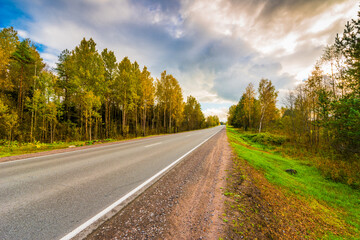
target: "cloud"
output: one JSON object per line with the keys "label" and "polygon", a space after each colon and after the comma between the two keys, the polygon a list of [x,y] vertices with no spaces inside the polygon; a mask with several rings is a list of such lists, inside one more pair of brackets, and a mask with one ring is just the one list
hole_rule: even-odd
{"label": "cloud", "polygon": [[[185,95],[193,95],[203,103],[235,103],[240,97],[246,86],[252,81],[256,87],[261,78],[268,78],[272,81],[281,94],[307,76],[316,60],[321,54],[324,46],[333,42],[335,32],[341,32],[346,21],[356,16],[357,1],[331,0],[316,0],[312,1],[300,0],[287,1],[283,0],[219,0],[215,1],[199,0],[138,0],[134,1],[126,0],[115,1],[109,0],[50,1],[42,0],[31,1],[27,0],[18,0],[17,5],[26,16],[24,21],[18,20],[20,32],[35,41],[46,46],[41,56],[52,66],[63,49],[73,49],[83,37],[94,39],[99,50],[106,48],[114,51],[119,61],[126,56],[142,65],[146,65],[156,78],[164,70],[174,75],[180,82]],[[224,110],[224,106],[208,106],[204,110],[219,108]]]}
{"label": "cloud", "polygon": [[225,122],[227,121],[228,113],[228,107],[223,107],[219,108],[208,108],[205,110],[203,112],[205,116],[205,117],[210,116],[216,115],[218,116],[220,121]]}

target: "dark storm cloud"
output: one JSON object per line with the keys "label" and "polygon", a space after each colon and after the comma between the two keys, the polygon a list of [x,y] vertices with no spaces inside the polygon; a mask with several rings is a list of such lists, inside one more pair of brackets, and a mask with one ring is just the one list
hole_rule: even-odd
{"label": "dark storm cloud", "polygon": [[180,1],[174,0],[135,0],[134,2],[137,4],[139,4],[147,7],[151,9],[152,9],[161,8],[159,9],[163,12],[172,13],[178,14],[179,10],[181,7]]}
{"label": "dark storm cloud", "polygon": [[287,22],[283,22],[280,29],[287,30],[291,28],[296,24],[301,23],[303,19],[316,16],[327,10],[334,5],[347,1],[345,0],[258,0],[248,1],[230,0],[229,2],[231,5],[230,10],[235,14],[242,12],[246,12],[250,17],[256,17],[254,23],[272,27],[273,28],[272,24],[281,22],[287,18]]}

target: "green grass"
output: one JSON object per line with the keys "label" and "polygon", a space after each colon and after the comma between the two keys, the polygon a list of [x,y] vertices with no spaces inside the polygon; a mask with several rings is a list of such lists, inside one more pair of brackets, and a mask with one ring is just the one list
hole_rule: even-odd
{"label": "green grass", "polygon": [[[325,238],[330,239],[357,239],[360,235],[360,191],[352,188],[347,185],[329,180],[323,177],[319,170],[308,161],[295,159],[284,157],[277,153],[266,151],[274,148],[261,143],[252,141],[256,136],[248,133],[239,131],[231,127],[227,127],[228,136],[231,144],[238,156],[246,161],[255,168],[262,171],[269,182],[279,186],[287,193],[302,199],[306,199],[310,206],[321,211],[327,211],[329,206],[333,211],[331,214],[334,218],[327,220],[334,221],[341,227],[344,227],[350,235],[346,236],[340,236],[334,235],[330,232],[326,234]],[[297,175],[291,175],[284,171],[291,168],[297,171]]]}
{"label": "green grass", "polygon": [[30,143],[20,143],[14,140],[11,144],[6,140],[0,140],[0,158],[18,155],[25,154],[40,152],[58,149],[62,149],[67,148],[71,146],[75,146],[76,147],[88,145],[99,144],[107,142],[112,142],[128,140],[133,139],[138,139],[150,137],[155,136],[166,135],[169,133],[161,133],[157,134],[152,134],[144,136],[140,136],[128,135],[128,137],[115,139],[96,140],[90,141],[77,141],[65,142],[43,143],[38,142]]}
{"label": "green grass", "polygon": [[[90,145],[99,143],[100,142],[92,141],[79,141],[65,142],[43,143],[38,142],[30,143],[23,143],[21,144],[15,141],[14,141],[10,144],[6,143],[8,142],[3,142],[0,146],[0,158],[5,157],[24,154],[31,153],[46,151],[57,149],[69,148],[67,147],[72,146],[78,147],[79,146]],[[107,142],[117,141],[113,139],[107,139],[103,141],[100,143]]]}

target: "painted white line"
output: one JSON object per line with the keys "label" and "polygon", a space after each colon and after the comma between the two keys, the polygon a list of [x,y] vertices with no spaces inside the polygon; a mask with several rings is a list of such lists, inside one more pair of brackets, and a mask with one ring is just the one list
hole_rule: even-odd
{"label": "painted white line", "polygon": [[[26,158],[22,159],[6,161],[4,162],[0,162],[0,165],[10,164],[12,163],[30,160],[33,159],[37,159],[54,156],[70,154],[75,152],[79,152],[94,149],[92,150],[99,149],[108,148],[113,147],[130,144],[154,140],[151,138],[146,137],[148,138],[138,139],[128,139],[131,141],[127,142],[120,142],[109,145],[103,146],[97,146],[93,148],[78,149],[74,149],[73,151],[58,153],[54,153],[46,155],[33,157]],[[157,135],[156,137],[157,139],[167,137],[172,135],[174,134],[170,134],[168,135]],[[200,132],[205,130],[207,129],[202,129],[198,130],[193,130],[193,132]],[[173,135],[180,134],[186,134],[184,133],[177,133]]]}
{"label": "painted white line", "polygon": [[192,136],[191,133],[190,135],[186,135],[186,137]]}
{"label": "painted white line", "polygon": [[61,240],[70,240],[89,226],[96,221],[112,210],[114,208],[123,202],[145,186],[165,172],[184,158],[207,141],[212,137],[222,130],[223,129],[220,129],[195,147],[193,148],[175,161],[154,175],[121,198],[103,210],[87,221],[60,239]]}
{"label": "painted white line", "polygon": [[162,144],[162,142],[158,142],[158,143],[151,144],[143,147],[147,148],[150,147],[157,145]]}

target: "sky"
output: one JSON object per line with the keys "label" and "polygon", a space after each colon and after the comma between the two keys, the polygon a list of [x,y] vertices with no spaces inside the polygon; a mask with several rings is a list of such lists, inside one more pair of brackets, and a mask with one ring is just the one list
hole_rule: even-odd
{"label": "sky", "polygon": [[185,97],[191,95],[197,98],[205,115],[218,115],[222,121],[226,121],[228,108],[238,102],[247,85],[252,82],[256,88],[262,77],[271,80],[279,92],[278,104],[288,91],[307,78],[316,62],[321,55],[325,46],[333,43],[337,33],[341,34],[347,21],[357,16],[358,4],[356,0],[187,0],[182,1],[168,0],[61,0],[52,1],[45,0],[0,0],[0,28],[13,26],[22,38],[29,38],[35,43],[43,59],[49,66],[54,67],[61,51],[65,49],[73,50],[83,38],[93,38],[99,51],[105,48],[114,51],[119,62],[126,55],[133,61],[137,61],[141,66],[146,65],[154,78],[159,77],[161,72],[165,70],[179,81]]}

